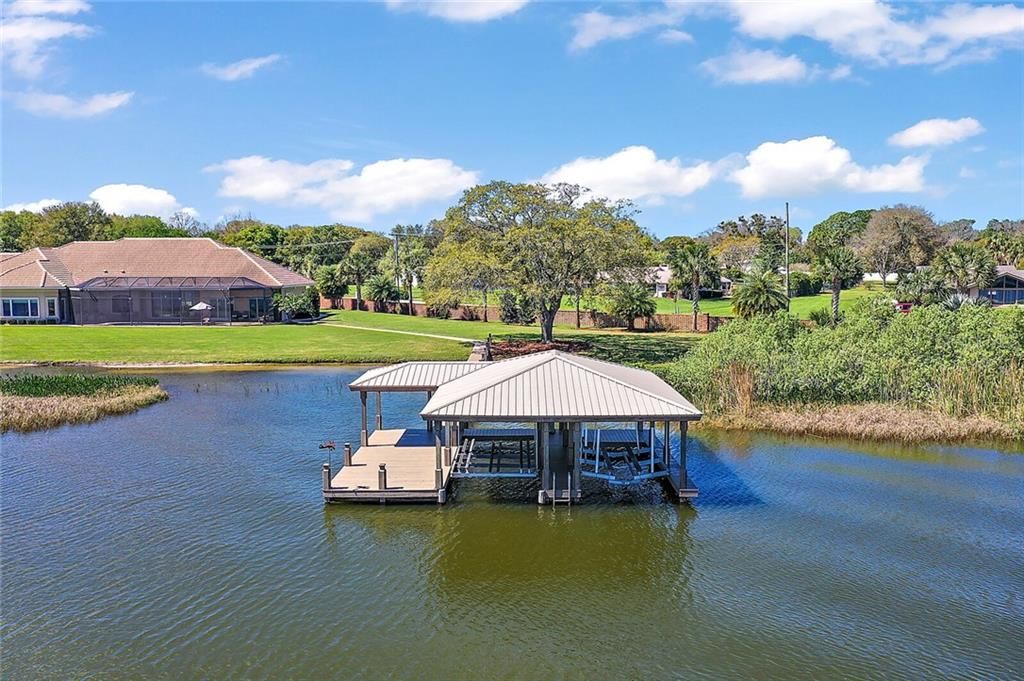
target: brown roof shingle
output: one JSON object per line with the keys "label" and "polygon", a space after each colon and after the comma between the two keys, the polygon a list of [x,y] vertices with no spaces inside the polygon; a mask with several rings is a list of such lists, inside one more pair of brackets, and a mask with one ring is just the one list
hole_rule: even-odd
{"label": "brown roof shingle", "polygon": [[75,286],[97,277],[124,276],[190,277],[245,277],[269,287],[307,286],[314,284],[311,280],[284,267],[238,248],[226,246],[208,238],[125,238],[115,241],[80,241],[49,249],[35,249],[0,261],[0,287],[62,285]]}
{"label": "brown roof shingle", "polygon": [[0,260],[0,287],[7,288],[60,288],[70,284],[70,276],[63,264],[50,256],[49,249],[36,248],[25,252],[11,255]]}

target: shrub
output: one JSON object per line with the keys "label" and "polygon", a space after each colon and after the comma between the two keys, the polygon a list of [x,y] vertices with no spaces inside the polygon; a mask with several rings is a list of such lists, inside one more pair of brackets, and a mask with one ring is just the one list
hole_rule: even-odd
{"label": "shrub", "polygon": [[427,307],[428,316],[444,319],[449,317],[452,309],[458,307],[461,303],[461,299],[458,291],[450,288],[431,288],[425,294],[425,303]]}
{"label": "shrub", "polygon": [[626,321],[627,328],[631,331],[635,329],[635,321],[637,317],[649,319],[657,312],[657,304],[651,294],[650,287],[644,284],[631,284],[622,284],[612,287],[608,296],[608,309],[612,315]]}
{"label": "shrub", "polygon": [[819,327],[828,326],[833,326],[837,323],[841,323],[845,315],[841,310],[838,319],[833,319],[832,312],[830,308],[820,308],[811,311],[808,315],[809,320]]}
{"label": "shrub", "polygon": [[746,276],[741,284],[733,290],[732,303],[733,309],[738,316],[745,318],[761,315],[771,314],[777,311],[786,309],[788,301],[781,278],[774,271],[756,271]]}
{"label": "shrub", "polygon": [[537,306],[535,301],[529,297],[509,291],[501,292],[499,299],[500,307],[500,319],[504,324],[531,325],[535,323],[537,315]]}
{"label": "shrub", "polygon": [[377,274],[367,279],[362,291],[366,297],[374,302],[377,310],[382,312],[391,302],[398,301],[400,294],[398,288],[391,278],[383,274]]}
{"label": "shrub", "polygon": [[791,297],[800,297],[817,295],[821,293],[823,287],[823,283],[820,277],[815,274],[810,274],[802,272],[791,272],[789,285]]}
{"label": "shrub", "polygon": [[311,288],[301,294],[275,294],[273,301],[274,308],[280,313],[292,319],[314,318],[319,315],[319,293]]}

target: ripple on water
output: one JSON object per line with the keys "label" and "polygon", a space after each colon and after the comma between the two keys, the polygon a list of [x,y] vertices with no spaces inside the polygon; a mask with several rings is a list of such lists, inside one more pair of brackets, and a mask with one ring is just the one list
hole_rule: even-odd
{"label": "ripple on water", "polygon": [[[358,404],[345,386],[355,370],[319,368],[274,372],[162,374],[173,399],[129,416],[42,433],[3,436],[1,470],[4,678],[540,678],[838,678],[1011,677],[1024,667],[1023,542],[1024,457],[1011,452],[947,447],[899,448],[789,441],[743,434],[691,439],[691,472],[702,492],[693,507],[668,504],[657,484],[629,490],[585,482],[586,503],[570,508],[536,507],[536,483],[519,481],[459,483],[448,506],[323,506],[318,495],[321,440],[356,441]],[[423,396],[402,394],[384,399],[387,425],[416,425]]]}

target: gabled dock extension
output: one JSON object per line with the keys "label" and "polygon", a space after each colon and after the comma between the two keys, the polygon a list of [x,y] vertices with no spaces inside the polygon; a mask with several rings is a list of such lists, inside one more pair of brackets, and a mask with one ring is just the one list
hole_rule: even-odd
{"label": "gabled dock extension", "polygon": [[[702,413],[660,378],[648,371],[557,351],[551,351],[495,362],[413,362],[372,369],[349,385],[361,398],[361,448],[354,454],[346,454],[342,468],[336,475],[324,464],[324,500],[415,500],[445,502],[451,480],[474,477],[539,478],[538,503],[574,503],[581,499],[580,477],[599,479],[613,485],[632,485],[658,479],[679,499],[693,498],[697,493],[686,471],[686,437],[688,422],[701,419]],[[421,413],[426,430],[384,431],[381,397],[384,392],[425,392],[428,401]],[[368,395],[375,392],[375,432],[369,432]],[[673,428],[678,428],[678,455],[673,458],[670,443]]]}

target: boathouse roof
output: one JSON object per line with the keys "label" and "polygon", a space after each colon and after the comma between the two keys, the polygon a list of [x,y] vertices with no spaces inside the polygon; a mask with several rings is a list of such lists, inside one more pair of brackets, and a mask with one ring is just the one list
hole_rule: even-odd
{"label": "boathouse roof", "polygon": [[432,391],[441,385],[489,366],[491,362],[446,361],[413,361],[371,369],[349,384],[349,388],[354,391],[373,392],[415,392]]}
{"label": "boathouse roof", "polygon": [[649,371],[553,350],[490,363],[464,363],[468,365],[483,364],[480,368],[438,385],[432,397],[420,413],[426,420],[515,421],[670,420],[698,420],[702,415],[699,410],[659,377]]}

